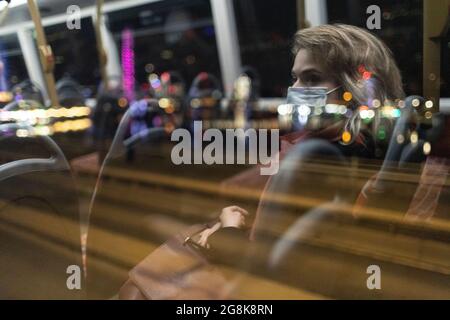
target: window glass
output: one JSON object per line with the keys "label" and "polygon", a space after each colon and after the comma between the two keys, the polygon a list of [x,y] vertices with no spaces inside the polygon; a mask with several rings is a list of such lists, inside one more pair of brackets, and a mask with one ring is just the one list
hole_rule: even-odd
{"label": "window glass", "polygon": [[381,10],[381,29],[370,30],[382,39],[388,46],[393,53],[397,63],[402,73],[406,94],[421,94],[422,90],[423,34],[423,19],[422,0],[392,1],[382,0],[360,0],[338,1],[327,0],[329,23],[344,23],[366,28],[367,20],[370,15],[366,13],[368,7],[372,5],[377,5]]}
{"label": "window glass", "polygon": [[442,53],[441,59],[442,67],[441,75],[442,79],[442,85],[441,96],[446,98],[450,97],[450,30],[446,35],[441,41]]}
{"label": "window glass", "polygon": [[242,62],[243,66],[247,66],[253,68],[259,75],[261,83],[260,95],[263,97],[281,97],[285,95],[288,87],[291,83],[290,70],[291,70],[292,58],[290,54],[293,34],[297,31],[296,4],[297,0],[291,0],[283,1],[283,5],[279,6],[279,1],[273,0],[264,1],[252,0],[234,0],[233,2]]}
{"label": "window glass", "polygon": [[97,87],[100,81],[97,49],[95,32],[91,18],[84,18],[80,20],[81,29],[68,29],[65,23],[45,27],[44,30],[49,44],[52,48],[55,58],[55,67],[54,72],[56,82],[64,77],[69,77],[76,81],[80,84],[93,90]]}
{"label": "window glass", "polygon": [[9,90],[15,85],[24,80],[28,78],[28,74],[25,63],[23,55],[21,51],[20,46],[18,39],[16,35],[6,35],[4,36],[0,36],[0,58],[2,65],[0,84],[1,91]]}
{"label": "window glass", "polygon": [[209,0],[171,1],[157,1],[157,2],[113,12],[107,14],[109,30],[112,32],[119,51],[123,50],[123,39],[124,31],[129,29],[132,33],[134,56],[134,67],[137,84],[148,86],[148,75],[155,73],[159,75],[168,71],[178,71],[188,86],[199,73],[204,72],[211,73],[220,79],[220,71],[215,32]]}
{"label": "window glass", "polygon": [[[80,87],[68,80],[58,89],[59,107],[25,100],[25,89],[19,90],[23,98],[1,107],[0,119],[0,298],[76,297],[84,291],[67,290],[68,264],[86,272],[80,279],[87,298],[108,299],[263,299],[450,299],[448,276],[450,272],[450,132],[449,128],[450,34],[443,24],[442,39],[435,38],[435,50],[441,43],[442,60],[424,59],[430,41],[424,41],[424,28],[450,16],[442,1],[400,0],[152,0],[128,1],[105,1],[105,46],[112,78],[100,87],[95,31],[90,18],[82,19],[81,30],[68,30],[65,23],[44,27],[56,58],[55,80],[69,76],[85,87],[100,88],[93,99],[84,99]],[[0,37],[0,49],[5,87],[27,78],[16,36]],[[433,81],[433,72],[423,75],[424,61],[441,70],[443,104],[438,109],[435,97],[423,97],[423,81]],[[226,67],[220,64],[221,51],[239,53],[242,72],[229,79],[236,66],[228,55]],[[224,22],[236,22],[236,34],[228,34],[214,22],[217,12]],[[66,0],[59,0],[56,17],[47,11],[48,21],[59,21]],[[428,17],[422,6],[432,3],[436,12]],[[240,45],[235,48],[222,48],[223,39]],[[79,4],[89,11],[94,1],[83,0]],[[299,14],[304,13],[313,27],[307,27]]]}

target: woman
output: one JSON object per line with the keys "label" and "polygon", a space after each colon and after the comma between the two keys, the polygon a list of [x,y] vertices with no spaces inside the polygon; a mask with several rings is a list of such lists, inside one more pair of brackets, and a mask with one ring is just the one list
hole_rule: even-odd
{"label": "woman", "polygon": [[[347,107],[353,114],[349,119],[336,121],[323,121],[320,125],[292,133],[282,138],[280,160],[297,144],[308,139],[315,138],[324,139],[336,146],[345,155],[355,155],[361,157],[372,157],[374,153],[374,131],[377,131],[380,118],[377,110],[380,105],[392,105],[404,98],[400,72],[388,47],[379,39],[369,32],[353,26],[339,24],[337,25],[326,25],[300,30],[294,36],[293,52],[295,59],[292,71],[294,89],[289,90],[288,99],[303,99],[303,101],[315,101],[320,95],[327,104],[342,104],[344,99],[347,103]],[[212,258],[221,254],[213,244],[222,233],[244,234],[240,231],[245,224],[246,211],[237,206],[224,208],[221,217],[222,223],[218,223],[215,227],[204,231],[201,237],[200,244],[204,246]],[[262,191],[267,183],[268,178],[259,174],[259,168],[254,168],[226,181],[223,187],[244,186]],[[371,130],[361,129],[361,119],[359,110],[361,106],[369,110],[373,110],[375,115]],[[235,219],[228,219],[229,215]],[[224,224],[228,220],[233,222]]]}

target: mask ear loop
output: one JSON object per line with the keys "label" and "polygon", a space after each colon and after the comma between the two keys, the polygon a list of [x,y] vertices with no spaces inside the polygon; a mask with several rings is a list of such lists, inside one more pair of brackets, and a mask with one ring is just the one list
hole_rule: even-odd
{"label": "mask ear loop", "polygon": [[336,91],[342,87],[341,85],[327,92],[326,95],[328,95]]}
{"label": "mask ear loop", "polygon": [[349,142],[345,142],[340,139],[339,143],[346,146],[349,145],[353,144],[356,140],[356,139],[360,132],[361,128],[361,120],[359,111],[358,109],[354,111],[356,112],[356,113],[352,115],[350,119],[347,120],[344,126],[344,131],[342,132],[349,132],[351,136],[351,138]]}
{"label": "mask ear loop", "polygon": [[[344,131],[342,132],[348,132],[351,134],[351,138],[349,142],[345,142],[341,140],[338,142],[343,145],[350,145],[356,141],[356,138],[360,131],[361,126],[360,115],[359,110],[355,110],[356,113],[349,119],[346,122],[344,126]],[[331,90],[326,93],[328,95],[342,88],[342,85],[339,86]]]}

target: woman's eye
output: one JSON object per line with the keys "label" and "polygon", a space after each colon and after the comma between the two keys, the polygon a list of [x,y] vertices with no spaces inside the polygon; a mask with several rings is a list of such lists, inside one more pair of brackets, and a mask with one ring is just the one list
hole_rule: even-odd
{"label": "woman's eye", "polygon": [[310,87],[316,85],[321,82],[321,78],[320,77],[315,75],[310,75],[312,76],[304,77],[306,78],[302,81],[306,86]]}
{"label": "woman's eye", "polygon": [[296,76],[292,75],[291,77],[293,85],[294,84],[298,81],[298,78]]}

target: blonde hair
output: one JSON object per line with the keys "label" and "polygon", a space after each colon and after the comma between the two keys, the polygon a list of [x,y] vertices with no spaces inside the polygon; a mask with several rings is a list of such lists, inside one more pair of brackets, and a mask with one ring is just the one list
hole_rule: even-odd
{"label": "blonde hair", "polygon": [[[324,67],[325,71],[341,86],[343,91],[352,92],[353,102],[358,106],[365,105],[371,108],[374,100],[378,100],[381,104],[394,102],[405,97],[401,75],[390,50],[379,38],[369,32],[357,27],[343,24],[335,24],[333,25],[325,25],[299,30],[294,37],[293,52],[295,56],[302,49],[307,50],[312,56],[316,63]],[[355,118],[351,118],[349,123],[354,133],[359,133],[359,125]]]}
{"label": "blonde hair", "polygon": [[[382,103],[386,100],[404,99],[404,94],[401,75],[390,50],[381,40],[369,32],[354,26],[337,24],[335,25],[323,25],[298,31],[294,37],[293,54],[297,54],[299,50],[305,49],[311,53],[316,62],[322,65],[338,83],[342,85],[344,90],[351,92],[356,102],[362,105],[368,105],[368,99],[378,99]],[[361,67],[372,74],[369,80],[362,82]]]}

